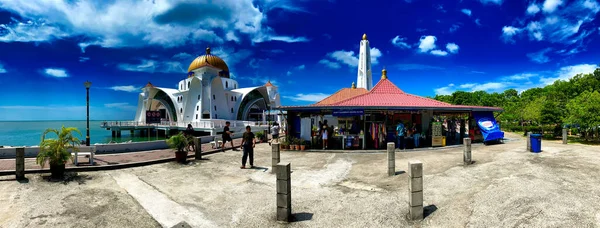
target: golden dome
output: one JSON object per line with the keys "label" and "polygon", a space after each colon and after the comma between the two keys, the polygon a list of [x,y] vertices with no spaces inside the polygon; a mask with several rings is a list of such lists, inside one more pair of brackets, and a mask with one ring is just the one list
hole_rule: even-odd
{"label": "golden dome", "polygon": [[367,35],[365,34],[367,33],[363,34],[362,39],[363,40],[367,40]]}
{"label": "golden dome", "polygon": [[196,69],[209,65],[217,68],[227,72],[226,76],[224,77],[228,77],[229,68],[228,67],[224,60],[223,60],[217,56],[211,54],[210,51],[211,51],[210,47],[206,47],[206,54],[201,56],[199,56],[194,60],[193,60],[188,69],[188,73]]}

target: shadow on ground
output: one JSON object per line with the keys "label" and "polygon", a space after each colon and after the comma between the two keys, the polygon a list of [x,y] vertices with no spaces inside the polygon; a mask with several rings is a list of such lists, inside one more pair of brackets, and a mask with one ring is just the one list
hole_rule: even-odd
{"label": "shadow on ground", "polygon": [[309,213],[301,212],[303,213],[298,213],[292,214],[292,218],[291,222],[299,222],[312,220],[313,214],[314,213]]}
{"label": "shadow on ground", "polygon": [[437,206],[433,205],[430,205],[423,208],[423,218],[425,218],[432,214],[438,209]]}

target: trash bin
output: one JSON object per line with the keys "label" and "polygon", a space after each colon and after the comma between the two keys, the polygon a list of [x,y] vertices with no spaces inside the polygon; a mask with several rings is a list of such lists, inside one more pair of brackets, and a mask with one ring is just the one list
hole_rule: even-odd
{"label": "trash bin", "polygon": [[541,152],[541,143],[542,135],[540,134],[531,134],[530,137],[531,148],[531,152],[537,153]]}

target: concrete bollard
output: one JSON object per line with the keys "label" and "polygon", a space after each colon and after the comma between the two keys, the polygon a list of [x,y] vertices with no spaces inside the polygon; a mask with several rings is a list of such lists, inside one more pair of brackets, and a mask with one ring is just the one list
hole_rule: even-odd
{"label": "concrete bollard", "polygon": [[568,129],[564,128],[562,130],[562,142],[563,144],[567,144],[567,139],[568,141],[567,134],[567,130]]}
{"label": "concrete bollard", "polygon": [[464,165],[470,165],[472,161],[471,156],[471,138],[464,138],[463,140],[464,148],[463,157]]}
{"label": "concrete bollard", "polygon": [[531,142],[530,140],[531,132],[527,132],[527,139],[526,137],[527,145],[527,151],[530,152],[531,152]]}
{"label": "concrete bollard", "polygon": [[392,142],[388,143],[387,144],[387,148],[388,166],[388,176],[394,176],[395,174],[395,144]]}
{"label": "concrete bollard", "polygon": [[280,161],[280,144],[278,143],[272,143],[272,167],[271,171],[272,173],[276,172],[277,166]]}
{"label": "concrete bollard", "polygon": [[195,149],[195,160],[202,160],[202,154],[201,156],[202,150],[202,146],[199,137],[193,137],[194,141]]}
{"label": "concrete bollard", "polygon": [[291,203],[291,167],[290,162],[286,164],[278,164],[276,174],[277,178],[276,182],[277,200],[277,221],[282,221],[289,222],[291,219],[292,210]]}
{"label": "concrete bollard", "polygon": [[21,180],[25,179],[25,148],[16,148],[16,178],[17,180]]}
{"label": "concrete bollard", "polygon": [[422,220],[423,218],[424,207],[423,206],[423,180],[422,161],[409,161],[408,186],[409,184],[409,218],[413,220]]}

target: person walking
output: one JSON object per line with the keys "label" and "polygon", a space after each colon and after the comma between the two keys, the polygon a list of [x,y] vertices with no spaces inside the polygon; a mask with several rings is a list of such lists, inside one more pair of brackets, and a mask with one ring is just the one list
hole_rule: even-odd
{"label": "person walking", "polygon": [[233,134],[230,130],[230,123],[231,122],[227,121],[223,131],[222,139],[223,139],[222,151],[225,151],[225,144],[229,141],[231,144],[232,150],[237,151],[237,150],[234,146],[232,138]]}
{"label": "person walking", "polygon": [[243,149],[242,164],[241,169],[245,169],[246,167],[246,162],[249,156],[249,160],[250,168],[254,168],[253,164],[254,156],[254,152],[253,150],[255,146],[255,135],[251,132],[251,128],[250,126],[246,126],[246,130],[243,135],[241,145],[240,145]]}
{"label": "person walking", "polygon": [[403,150],[404,150],[405,146],[405,141],[404,137],[405,133],[405,129],[404,125],[401,120],[396,127],[396,132],[398,145],[398,149]]}
{"label": "person walking", "polygon": [[413,127],[412,132],[413,130],[414,143],[414,147],[417,148],[419,147],[420,143],[420,132],[418,130],[417,124],[414,124]]}
{"label": "person walking", "polygon": [[[185,131],[184,132],[184,136],[185,134],[187,141],[188,139],[188,148],[187,148],[189,151],[195,151],[194,136],[194,131],[195,133],[193,126],[190,124],[189,123]],[[191,146],[191,150],[190,149]]]}
{"label": "person walking", "polygon": [[272,138],[270,142],[269,143],[270,146],[272,142],[275,141],[278,143],[279,143],[279,137],[280,127],[278,123],[276,121],[271,128]]}

